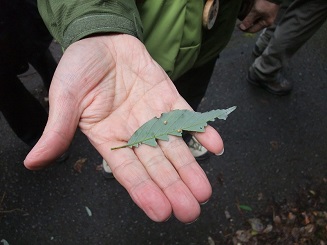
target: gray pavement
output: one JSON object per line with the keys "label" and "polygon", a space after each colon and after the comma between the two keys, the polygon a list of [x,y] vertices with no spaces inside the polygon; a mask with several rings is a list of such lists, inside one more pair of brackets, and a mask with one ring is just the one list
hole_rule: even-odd
{"label": "gray pavement", "polygon": [[[293,58],[285,68],[285,75],[295,83],[294,90],[289,96],[279,97],[247,84],[245,78],[251,59],[251,51],[257,35],[245,35],[236,29],[233,38],[219,59],[206,96],[201,106],[202,111],[228,107],[236,105],[238,109],[225,121],[218,120],[211,124],[222,134],[225,145],[225,153],[221,156],[212,156],[209,160],[200,162],[212,183],[213,193],[211,200],[203,206],[201,215],[197,221],[188,225],[180,223],[173,217],[165,223],[154,223],[134,204],[125,190],[114,180],[105,180],[97,167],[101,164],[101,158],[84,136],[78,130],[72,144],[70,157],[66,162],[41,171],[34,172],[25,169],[22,163],[29,150],[13,133],[1,115],[0,128],[0,240],[14,244],[181,244],[223,244],[223,238],[231,231],[242,227],[246,218],[255,216],[269,199],[281,200],[291,198],[299,187],[314,179],[321,179],[327,176],[327,53],[327,25],[325,24],[320,30]],[[42,86],[39,78],[32,69],[22,77],[27,87],[37,95],[41,94]],[[74,167],[77,160],[86,158],[85,164],[79,173]],[[249,206],[254,211],[240,212],[236,204]],[[59,45],[54,45],[52,49],[58,59],[61,55]],[[227,212],[232,218],[226,217]]]}

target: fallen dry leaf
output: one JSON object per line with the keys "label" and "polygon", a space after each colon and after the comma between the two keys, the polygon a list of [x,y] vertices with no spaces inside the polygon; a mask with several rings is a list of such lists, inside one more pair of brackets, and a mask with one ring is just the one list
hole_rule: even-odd
{"label": "fallen dry leaf", "polygon": [[77,160],[74,165],[74,170],[78,172],[79,173],[83,172],[82,171],[82,169],[86,163],[87,159],[88,158],[82,158],[78,160]]}
{"label": "fallen dry leaf", "polygon": [[103,166],[104,165],[100,164],[96,166],[96,171],[102,171],[103,167]]}
{"label": "fallen dry leaf", "polygon": [[272,149],[277,150],[279,147],[279,143],[276,141],[270,141],[270,146],[271,144]]}

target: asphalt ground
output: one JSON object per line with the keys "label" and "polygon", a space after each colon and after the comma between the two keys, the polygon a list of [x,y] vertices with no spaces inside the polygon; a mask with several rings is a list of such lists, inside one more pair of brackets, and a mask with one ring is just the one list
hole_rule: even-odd
{"label": "asphalt ground", "polygon": [[[71,147],[70,158],[65,162],[41,171],[29,171],[21,164],[29,150],[14,134],[0,113],[0,244],[76,244],[223,244],[224,239],[235,231],[242,228],[246,219],[257,215],[269,200],[283,200],[292,198],[301,186],[327,177],[327,41],[327,25],[325,24],[319,31],[292,59],[284,70],[285,76],[294,82],[294,90],[290,95],[281,97],[270,94],[259,88],[249,85],[245,80],[248,68],[252,61],[251,52],[257,35],[244,34],[236,29],[232,39],[218,61],[206,96],[201,105],[200,111],[224,108],[236,105],[238,109],[232,113],[226,121],[217,120],[211,124],[219,131],[224,140],[225,152],[222,156],[211,156],[208,160],[199,162],[207,174],[213,188],[213,195],[209,202],[202,206],[202,214],[196,222],[186,225],[179,222],[173,217],[163,223],[156,223],[150,220],[132,201],[125,189],[114,180],[105,180],[99,170],[102,159],[83,134],[77,131]],[[42,100],[44,94],[41,80],[32,68],[21,77],[25,85]],[[61,56],[61,49],[54,43],[51,48],[57,59]]]}

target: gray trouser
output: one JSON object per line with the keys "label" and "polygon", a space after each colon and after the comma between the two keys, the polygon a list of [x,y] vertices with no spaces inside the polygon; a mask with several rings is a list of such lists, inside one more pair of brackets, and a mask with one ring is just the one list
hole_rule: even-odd
{"label": "gray trouser", "polygon": [[270,28],[261,35],[258,40],[259,49],[263,47],[267,41],[267,45],[262,54],[262,55],[256,58],[253,64],[253,69],[259,79],[270,81],[276,80],[279,72],[282,68],[303,44],[314,35],[315,32],[320,28],[327,18],[327,0],[294,0],[286,10],[284,14],[280,14],[280,19],[275,27]]}
{"label": "gray trouser", "polygon": [[254,52],[255,56],[260,56],[264,51],[268,45],[270,41],[270,40],[274,34],[276,28],[278,24],[282,18],[285,12],[291,3],[293,1],[283,1],[283,2],[280,7],[279,11],[273,24],[270,26],[264,29],[259,36],[256,42]]}

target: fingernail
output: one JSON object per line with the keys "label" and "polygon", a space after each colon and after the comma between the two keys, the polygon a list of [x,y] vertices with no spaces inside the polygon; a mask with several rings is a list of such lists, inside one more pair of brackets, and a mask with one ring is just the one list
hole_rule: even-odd
{"label": "fingernail", "polygon": [[169,221],[172,216],[171,214],[164,222],[165,222]]}
{"label": "fingernail", "polygon": [[204,204],[208,203],[209,199],[204,202],[200,203],[200,205],[206,205]]}
{"label": "fingernail", "polygon": [[198,219],[199,218],[195,219],[194,221],[192,221],[184,224],[189,225],[195,223]]}
{"label": "fingernail", "polygon": [[223,155],[224,151],[224,147],[221,152],[214,155],[219,156]]}
{"label": "fingernail", "polygon": [[244,25],[244,24],[241,23],[239,26],[239,27],[241,30],[245,30],[246,29]]}

